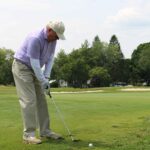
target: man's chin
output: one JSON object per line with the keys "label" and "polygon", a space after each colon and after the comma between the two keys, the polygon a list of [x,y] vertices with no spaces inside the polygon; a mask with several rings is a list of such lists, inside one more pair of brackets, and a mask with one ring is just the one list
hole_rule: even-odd
{"label": "man's chin", "polygon": [[56,40],[53,39],[47,39],[48,42],[52,42]]}

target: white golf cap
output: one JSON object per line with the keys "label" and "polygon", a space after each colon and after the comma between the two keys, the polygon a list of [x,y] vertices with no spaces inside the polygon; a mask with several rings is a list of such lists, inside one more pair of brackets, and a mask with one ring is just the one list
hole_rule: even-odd
{"label": "white golf cap", "polygon": [[57,35],[59,38],[59,39],[64,40],[66,39],[64,35],[65,27],[63,23],[64,22],[58,21],[51,21],[46,25],[49,27],[54,31],[55,31]]}

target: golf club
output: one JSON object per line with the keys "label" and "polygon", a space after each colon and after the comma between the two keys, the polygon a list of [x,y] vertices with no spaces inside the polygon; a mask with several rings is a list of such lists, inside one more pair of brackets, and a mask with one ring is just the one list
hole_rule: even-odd
{"label": "golf club", "polygon": [[73,142],[77,142],[81,140],[77,139],[75,139],[72,134],[67,125],[66,122],[65,122],[61,112],[60,111],[60,110],[56,104],[56,103],[50,92],[50,90],[47,91],[47,95],[49,95],[49,96],[52,101],[52,102],[54,105],[58,115],[64,126],[67,131],[68,135],[71,139]]}

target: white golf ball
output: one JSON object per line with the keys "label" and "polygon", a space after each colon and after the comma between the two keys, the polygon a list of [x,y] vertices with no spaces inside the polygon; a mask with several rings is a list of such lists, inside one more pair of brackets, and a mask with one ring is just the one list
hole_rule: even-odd
{"label": "white golf ball", "polygon": [[91,143],[89,143],[89,147],[93,147],[93,144]]}

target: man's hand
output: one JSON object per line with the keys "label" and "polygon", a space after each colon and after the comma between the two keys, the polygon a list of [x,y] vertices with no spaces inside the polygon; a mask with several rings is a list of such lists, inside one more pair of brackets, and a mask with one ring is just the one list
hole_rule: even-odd
{"label": "man's hand", "polygon": [[48,80],[46,79],[42,84],[43,89],[44,89],[46,94],[49,95],[50,95],[50,84]]}
{"label": "man's hand", "polygon": [[42,88],[45,89],[49,89],[50,87],[50,85],[48,79],[45,79],[42,83]]}

